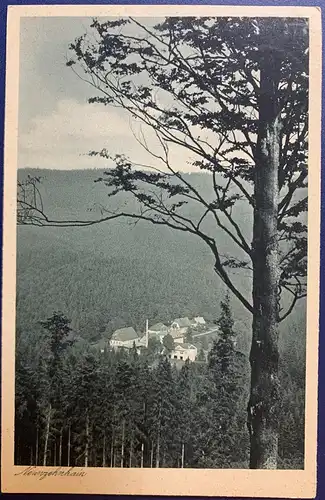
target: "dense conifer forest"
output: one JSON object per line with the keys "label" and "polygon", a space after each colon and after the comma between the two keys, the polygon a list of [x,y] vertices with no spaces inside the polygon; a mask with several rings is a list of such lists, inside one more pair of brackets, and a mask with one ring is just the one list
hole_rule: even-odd
{"label": "dense conifer forest", "polygon": [[[225,301],[225,291],[211,271],[211,259],[204,247],[193,237],[141,224],[135,227],[124,222],[79,229],[18,228],[17,293],[15,464],[114,467],[248,467],[249,438],[245,422],[249,383],[250,320],[237,300]],[[145,321],[170,323],[175,317],[201,315],[209,321],[219,323],[221,332],[210,349],[207,360],[202,359],[195,362],[176,363],[149,348],[140,355],[135,350],[115,352],[107,349],[102,353],[92,348],[91,343],[103,337],[109,338],[116,328],[129,325],[142,332]],[[281,325],[280,378],[284,388],[280,423],[279,468],[303,468],[304,450],[305,320],[305,305],[303,301],[296,312]],[[97,171],[32,171],[43,178],[44,201],[51,212],[56,214],[97,213],[94,200],[105,201],[105,191],[93,182],[98,176]],[[197,175],[197,182],[204,186],[205,175]],[[238,278],[238,286],[244,289],[245,283]],[[22,176],[31,171],[20,171]]]}
{"label": "dense conifer forest", "polygon": [[[15,464],[34,465],[113,467],[159,467],[244,468],[248,466],[248,437],[245,426],[249,375],[248,359],[234,347],[235,336],[229,307],[223,302],[220,323],[221,332],[209,353],[207,361],[171,363],[167,356],[155,353],[154,344],[138,356],[136,349],[100,352],[86,343],[69,341],[70,326],[67,318],[57,313],[42,323],[44,334],[38,342],[38,350],[18,336],[16,366],[16,423]],[[286,365],[282,366],[281,377],[285,390],[280,426],[279,464],[284,468],[303,468],[304,384],[304,362],[294,350],[290,352],[288,345]]]}

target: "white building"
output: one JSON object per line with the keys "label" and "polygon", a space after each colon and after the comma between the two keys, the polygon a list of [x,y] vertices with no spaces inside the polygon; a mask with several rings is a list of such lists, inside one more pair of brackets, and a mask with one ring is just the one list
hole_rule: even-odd
{"label": "white building", "polygon": [[171,335],[175,343],[184,343],[184,334],[180,331],[176,329],[170,329],[168,333]]}
{"label": "white building", "polygon": [[177,334],[180,336],[184,336],[192,325],[192,324],[188,317],[183,317],[185,318],[176,318],[172,323],[170,327],[169,332],[173,337],[175,340],[175,335],[173,334]]}
{"label": "white building", "polygon": [[195,361],[197,354],[198,354],[197,349],[194,345],[186,343],[181,343],[183,344],[176,344],[172,352],[171,350],[170,357],[171,359],[180,360],[186,361],[188,359],[191,361]]}

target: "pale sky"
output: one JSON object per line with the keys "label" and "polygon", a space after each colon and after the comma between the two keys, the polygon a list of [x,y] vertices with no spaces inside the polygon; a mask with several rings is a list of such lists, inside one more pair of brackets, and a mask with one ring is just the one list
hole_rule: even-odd
{"label": "pale sky", "polygon": [[[93,89],[78,78],[66,64],[69,43],[87,30],[92,20],[88,18],[40,17],[38,18],[21,18],[20,69],[19,140],[19,167],[34,167],[59,169],[104,168],[108,164],[102,159],[87,156],[88,151],[105,148],[113,154],[124,153],[132,159],[140,163],[159,165],[141,147],[135,140],[133,136],[128,115],[121,110],[87,103],[87,99],[94,94]],[[172,153],[173,166],[180,170],[193,170],[188,163],[191,159],[183,149],[173,148]],[[154,143],[153,135],[149,133],[148,138],[150,145]]]}

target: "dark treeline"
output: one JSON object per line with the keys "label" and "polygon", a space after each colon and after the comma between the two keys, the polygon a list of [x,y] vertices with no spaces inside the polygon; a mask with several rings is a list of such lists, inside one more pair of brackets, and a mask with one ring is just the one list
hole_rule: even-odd
{"label": "dark treeline", "polygon": [[[93,349],[85,342],[72,343],[69,321],[62,313],[55,313],[47,320],[42,322],[43,335],[34,346],[21,334],[17,333],[16,386],[15,463],[23,465],[103,467],[158,467],[243,468],[248,467],[249,440],[245,423],[249,372],[248,359],[236,349],[235,335],[228,300],[221,304],[221,315],[219,321],[221,332],[209,353],[207,362],[186,362],[176,366],[165,355],[157,355],[150,347],[139,355],[136,349],[100,352]],[[294,349],[288,345],[288,356],[281,375],[285,396],[282,407],[279,466],[287,468],[302,468],[304,440],[304,365],[296,360]]]}

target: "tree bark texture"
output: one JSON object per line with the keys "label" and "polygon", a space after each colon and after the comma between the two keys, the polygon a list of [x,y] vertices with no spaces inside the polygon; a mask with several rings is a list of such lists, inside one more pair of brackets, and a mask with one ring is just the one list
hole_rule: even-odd
{"label": "tree bark texture", "polygon": [[259,129],[255,157],[255,196],[253,238],[253,326],[252,344],[250,353],[251,375],[251,389],[248,407],[248,427],[250,434],[250,469],[277,469],[279,392],[278,371],[278,284],[279,280],[278,267],[278,232],[277,227],[278,205],[278,172],[280,157],[280,112],[276,97],[278,85],[279,61],[276,54],[269,51],[265,56],[260,75]]}

